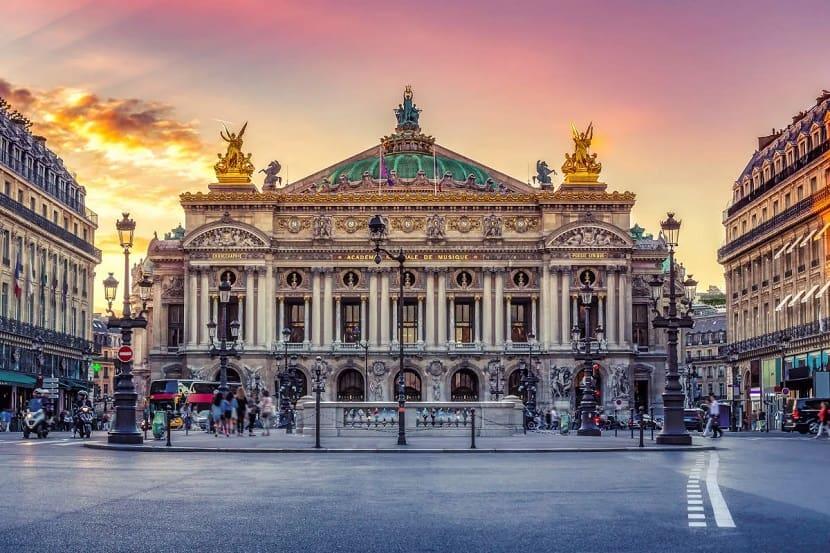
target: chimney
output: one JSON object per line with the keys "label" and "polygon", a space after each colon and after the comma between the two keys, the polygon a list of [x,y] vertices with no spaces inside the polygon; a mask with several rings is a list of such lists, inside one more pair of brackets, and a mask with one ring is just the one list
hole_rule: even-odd
{"label": "chimney", "polygon": [[758,137],[758,151],[762,150],[776,139],[781,133],[781,131],[777,131],[773,128],[770,135]]}

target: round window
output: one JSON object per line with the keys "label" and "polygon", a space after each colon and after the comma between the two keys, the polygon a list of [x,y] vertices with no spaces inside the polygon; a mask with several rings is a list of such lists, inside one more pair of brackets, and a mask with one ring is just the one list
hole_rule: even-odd
{"label": "round window", "polygon": [[354,271],[348,271],[343,275],[342,280],[343,284],[347,287],[353,288],[358,285],[359,279],[359,275]]}
{"label": "round window", "polygon": [[516,286],[520,288],[526,287],[529,283],[529,277],[527,273],[523,271],[517,271],[513,277],[513,281]]}
{"label": "round window", "polygon": [[220,283],[226,281],[233,286],[237,279],[236,274],[232,271],[226,270],[221,273],[220,279]]}
{"label": "round window", "polygon": [[408,288],[414,286],[416,281],[414,273],[409,271],[405,271],[403,277],[403,283],[404,287]]}
{"label": "round window", "polygon": [[287,274],[286,281],[287,285],[292,288],[296,288],[301,285],[303,280],[302,276],[299,272],[293,271]]}
{"label": "round window", "polygon": [[458,286],[462,288],[466,288],[472,285],[473,281],[472,276],[468,271],[460,271],[456,276],[456,282]]}

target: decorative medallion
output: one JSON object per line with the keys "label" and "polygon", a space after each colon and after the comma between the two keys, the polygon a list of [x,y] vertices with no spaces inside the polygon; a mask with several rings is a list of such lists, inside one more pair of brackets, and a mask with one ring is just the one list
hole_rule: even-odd
{"label": "decorative medallion", "polygon": [[408,217],[397,217],[391,219],[391,225],[394,230],[401,231],[407,233],[423,230],[427,221],[422,217]]}
{"label": "decorative medallion", "polygon": [[528,286],[530,282],[530,278],[526,272],[521,270],[515,272],[512,278],[513,282],[517,288],[524,288]]}
{"label": "decorative medallion", "polygon": [[231,270],[226,270],[221,273],[220,277],[219,282],[228,282],[232,287],[236,283],[237,279],[236,273]]}
{"label": "decorative medallion", "polygon": [[278,219],[277,224],[278,229],[295,234],[307,229],[310,228],[312,220],[308,217],[299,217],[293,216],[289,218],[282,218]]}
{"label": "decorative medallion", "polygon": [[481,226],[481,218],[477,217],[469,217],[465,215],[460,217],[450,219],[449,224],[450,229],[463,233],[467,233],[473,230],[478,230]]}
{"label": "decorative medallion", "polygon": [[335,227],[339,230],[345,231],[347,233],[352,234],[361,229],[367,229],[369,218],[367,217],[359,217],[351,216],[349,217],[336,219],[335,223]]}
{"label": "decorative medallion", "polygon": [[521,234],[531,230],[536,230],[539,225],[539,220],[535,218],[523,216],[514,216],[505,218],[504,225],[507,228]]}
{"label": "decorative medallion", "polygon": [[593,270],[589,269],[584,269],[579,274],[579,284],[584,285],[594,286],[596,282],[596,275]]}
{"label": "decorative medallion", "polygon": [[297,288],[301,285],[303,281],[303,277],[300,273],[296,271],[292,271],[287,274],[286,279],[286,283],[289,287],[293,288]]}
{"label": "decorative medallion", "polygon": [[404,280],[403,284],[405,288],[410,288],[414,286],[416,282],[416,278],[414,274],[410,271],[406,271],[404,274]]}
{"label": "decorative medallion", "polygon": [[342,281],[344,285],[349,288],[353,288],[357,286],[360,280],[359,275],[354,271],[348,271],[343,274]]}
{"label": "decorative medallion", "polygon": [[461,288],[467,288],[471,286],[473,282],[473,279],[471,275],[468,271],[461,271],[457,273],[455,278],[456,284]]}

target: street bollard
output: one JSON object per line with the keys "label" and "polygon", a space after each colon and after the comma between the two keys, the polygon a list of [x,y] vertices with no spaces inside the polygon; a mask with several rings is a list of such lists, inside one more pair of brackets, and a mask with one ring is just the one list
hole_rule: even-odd
{"label": "street bollard", "polygon": [[147,439],[147,432],[148,428],[150,425],[150,420],[149,416],[144,418],[144,441],[148,440]]}
{"label": "street bollard", "polygon": [[167,447],[171,446],[171,424],[172,412],[169,408],[166,411],[166,432],[167,436],[166,441],[166,445]]}
{"label": "street bollard", "polygon": [[630,426],[631,439],[635,438],[634,437],[634,429],[633,425],[634,419],[634,408],[630,409],[629,428]]}
{"label": "street bollard", "polygon": [[650,408],[651,422],[651,440],[654,441],[654,432],[656,424],[654,417],[654,408],[652,407]]}
{"label": "street bollard", "polygon": [[475,409],[471,409],[471,444],[470,449],[476,449],[476,439],[475,416]]}
{"label": "street bollard", "polygon": [[639,447],[642,448],[644,447],[644,416],[645,410],[642,406],[639,409],[640,420],[639,429]]}
{"label": "street bollard", "polygon": [[614,436],[617,437],[617,432],[619,425],[619,410],[615,410],[615,417],[614,432]]}

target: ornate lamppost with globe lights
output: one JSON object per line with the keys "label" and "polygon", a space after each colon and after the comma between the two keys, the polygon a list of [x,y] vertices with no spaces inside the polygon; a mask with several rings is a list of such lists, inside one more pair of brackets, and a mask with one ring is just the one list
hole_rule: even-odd
{"label": "ornate lamppost with globe lights", "polygon": [[[227,376],[228,362],[229,357],[239,358],[239,352],[237,348],[240,326],[240,322],[235,320],[228,324],[227,319],[228,307],[232,286],[228,280],[223,279],[218,287],[220,308],[219,319],[219,325],[214,321],[207,322],[210,346],[209,354],[211,358],[218,356],[220,360],[220,382],[218,390],[223,396],[229,391]],[[217,325],[220,330],[217,343]]]}
{"label": "ornate lamppost with globe lights", "polygon": [[583,333],[581,336],[578,326],[573,326],[571,343],[575,360],[583,361],[583,370],[582,397],[580,401],[580,411],[581,423],[576,435],[583,436],[601,436],[601,431],[595,421],[597,406],[595,392],[594,370],[598,368],[594,362],[600,359],[605,347],[604,334],[602,326],[598,325],[593,334],[590,327],[590,308],[594,295],[594,290],[589,280],[585,279],[583,285],[580,289],[580,299],[585,312]]}
{"label": "ornate lamppost with globe lights", "polygon": [[[669,212],[666,219],[660,223],[663,237],[669,249],[669,288],[667,297],[668,303],[667,310],[664,314],[658,308],[664,296],[664,279],[655,273],[650,282],[654,316],[652,326],[656,329],[665,329],[667,334],[667,368],[665,388],[663,395],[664,413],[664,426],[655,441],[660,444],[691,445],[691,437],[686,430],[683,418],[683,396],[678,369],[678,336],[680,329],[693,327],[692,308],[697,283],[690,275],[683,283],[685,294],[677,292],[675,259],[674,254],[682,221],[675,219],[674,213]],[[678,310],[678,299],[682,310]]]}
{"label": "ornate lamppost with globe lights", "polygon": [[[108,329],[120,329],[122,346],[131,347],[133,330],[146,328],[147,322],[145,317],[146,303],[149,298],[152,283],[145,274],[138,284],[140,298],[142,302],[142,310],[134,316],[131,312],[130,299],[129,253],[132,246],[136,222],[125,212],[116,224],[120,244],[124,252],[124,285],[123,312],[121,317],[116,317],[112,309],[112,304],[115,299],[118,283],[112,273],[103,281],[106,301],[108,302]],[[119,444],[139,444],[144,441],[136,425],[136,404],[137,396],[132,375],[132,359],[120,362],[120,369],[115,378],[114,406],[115,416],[112,428],[108,434],[108,442]]]}
{"label": "ornate lamppost with globe lights", "polygon": [[391,260],[396,261],[399,266],[399,295],[397,305],[397,314],[399,354],[399,371],[397,380],[398,404],[398,445],[406,445],[405,424],[405,408],[406,394],[404,370],[405,365],[404,360],[403,312],[404,294],[404,267],[406,256],[401,248],[394,254],[380,245],[387,238],[387,226],[383,219],[380,215],[374,215],[369,222],[370,239],[374,243],[375,263],[380,264],[382,260],[382,253]]}

